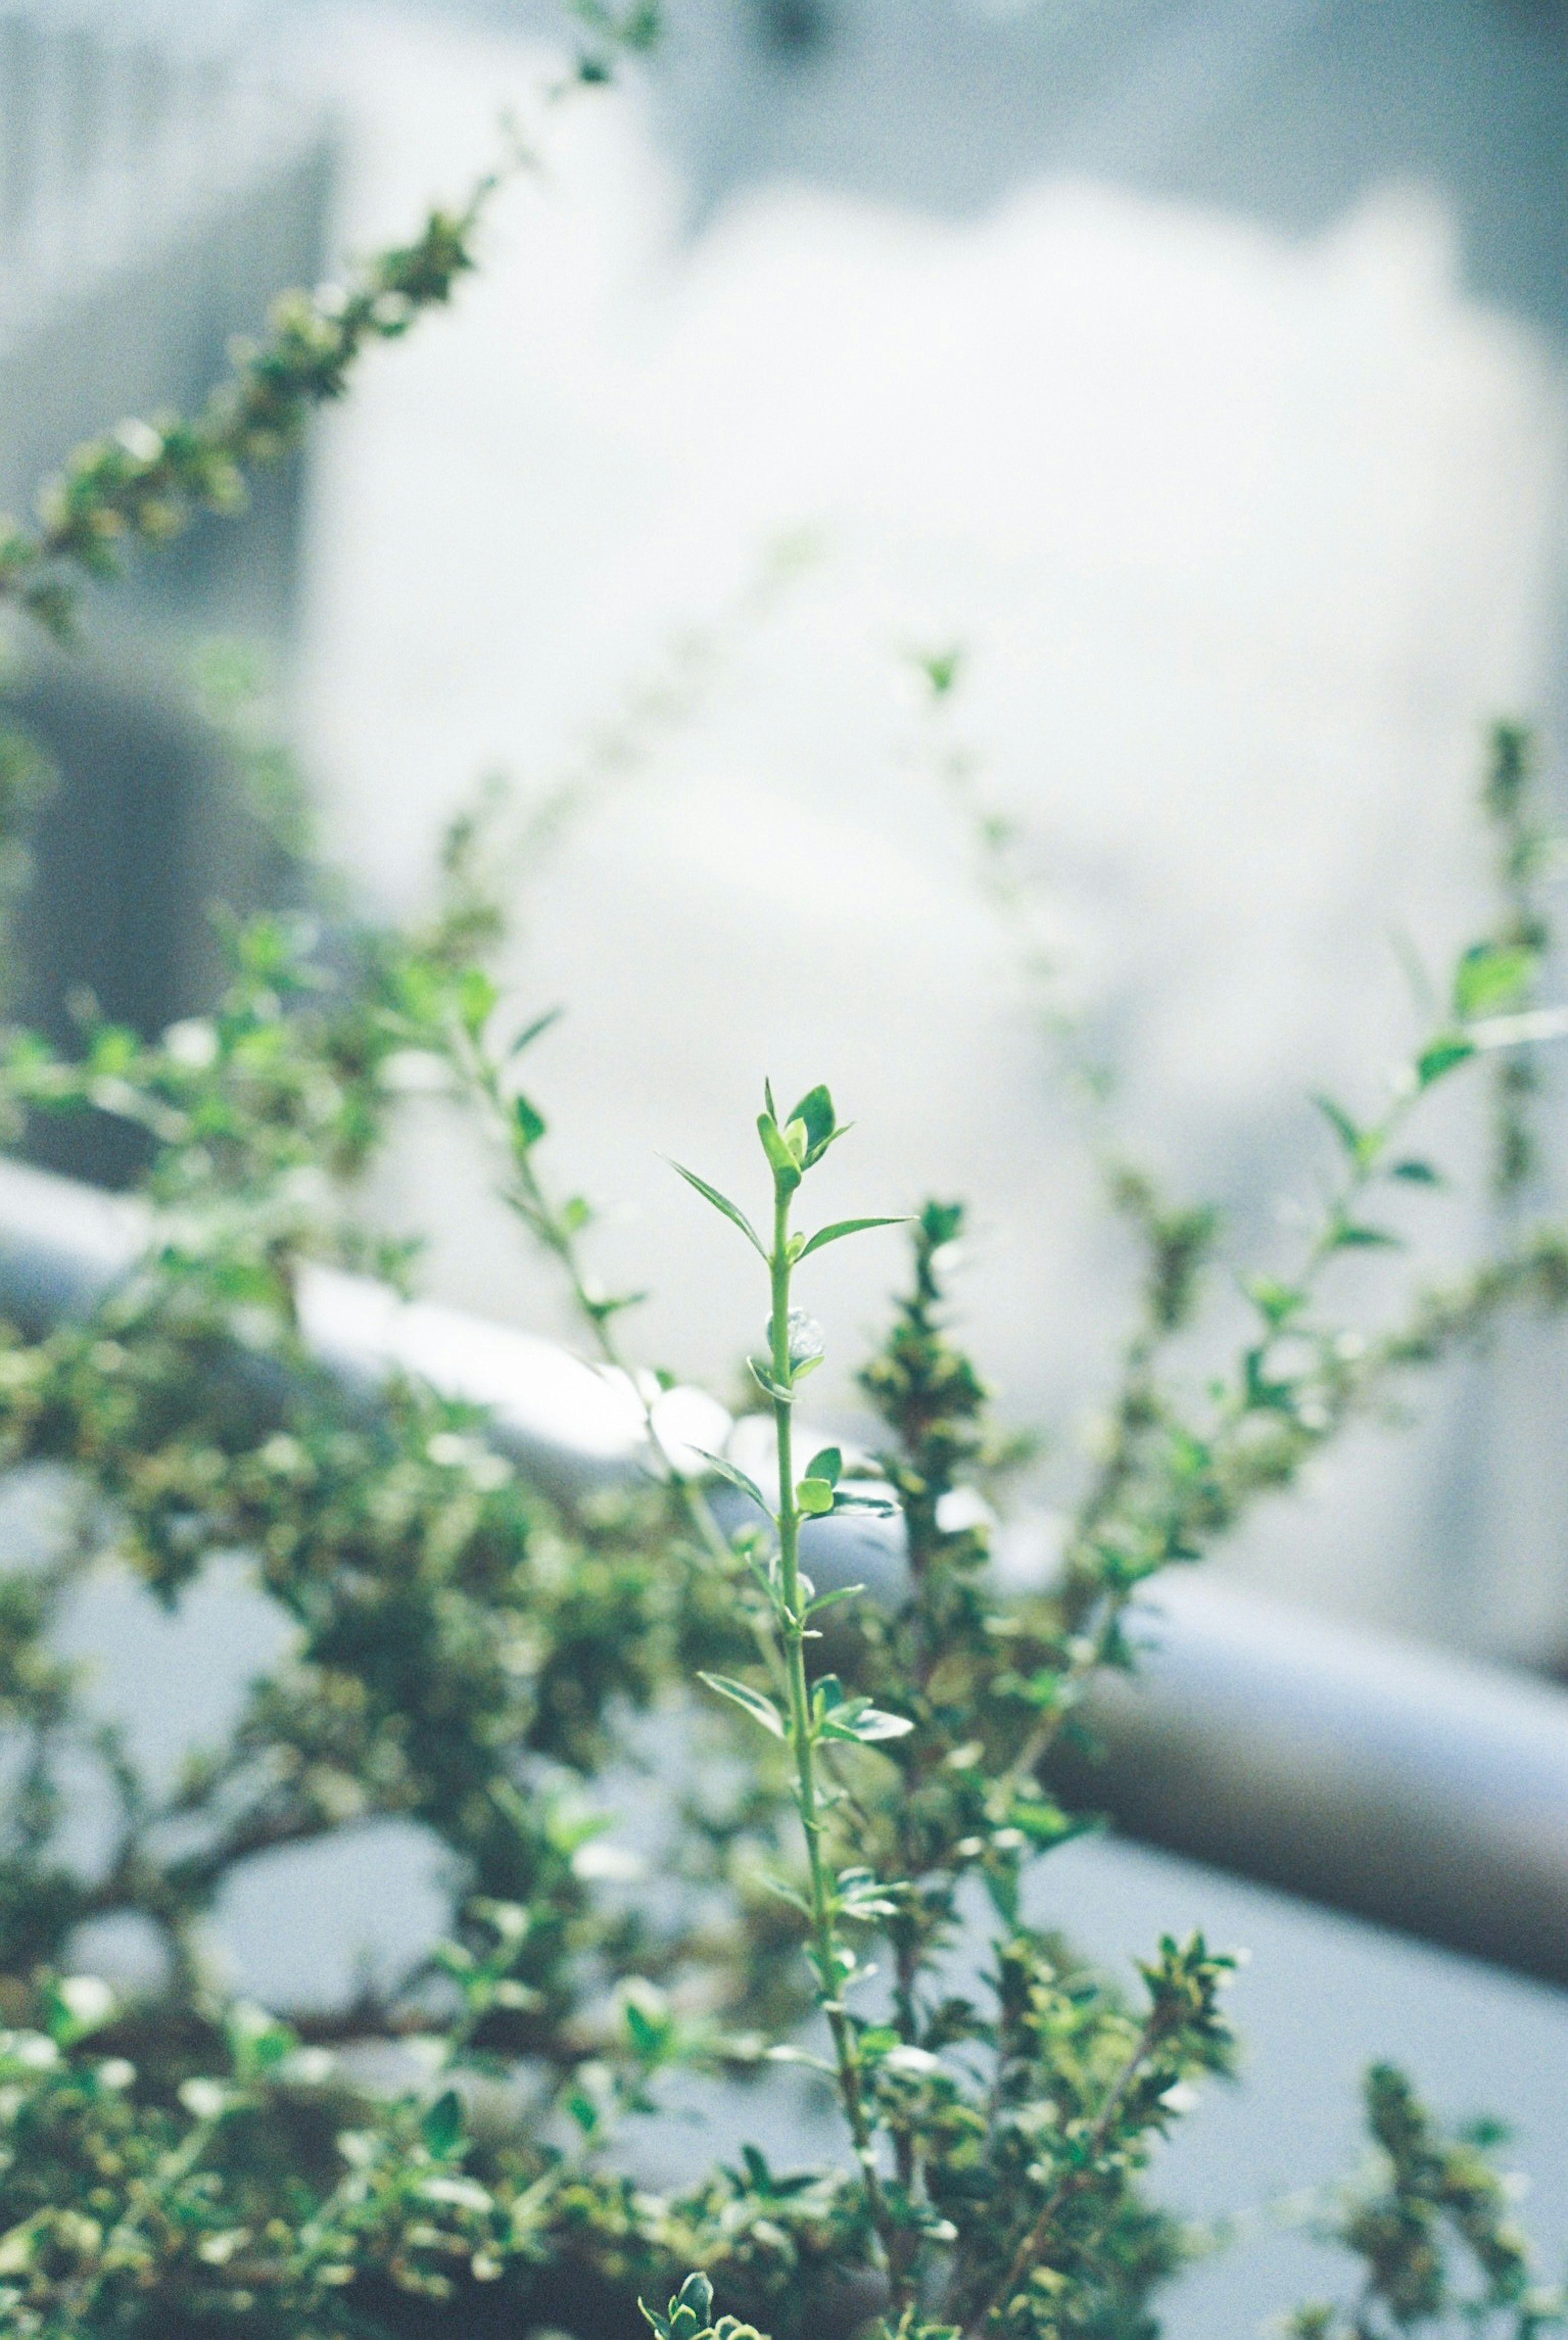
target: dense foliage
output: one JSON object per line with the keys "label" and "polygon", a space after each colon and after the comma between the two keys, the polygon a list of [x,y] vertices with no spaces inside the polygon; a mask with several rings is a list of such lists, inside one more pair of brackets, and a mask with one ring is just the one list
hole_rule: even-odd
{"label": "dense foliage", "polygon": [[[825,1088],[759,1116],[760,1215],[683,1171],[758,1282],[759,1343],[749,1367],[764,1438],[691,1451],[662,1425],[662,1390],[625,1345],[629,1299],[594,1283],[590,1205],[550,1185],[546,1117],[521,1078],[533,1022],[502,1000],[485,965],[499,931],[481,828],[454,828],[436,915],[408,932],[264,917],[233,927],[225,996],[157,1040],[93,1021],[69,1057],[18,1028],[3,1035],[0,1094],[15,1135],[37,1114],[110,1114],[147,1134],[147,1244],[83,1321],[7,1330],[0,1353],[0,1467],[65,1495],[49,1550],[0,1572],[0,2328],[34,2340],[306,2340],[636,2329],[636,2302],[662,2340],[875,2333],[908,2340],[1142,2340],[1189,2240],[1146,2194],[1143,2171],[1196,2079],[1227,2067],[1226,1959],[1199,1938],[1158,1942],[1126,1997],[1031,1920],[1035,1868],[1085,1823],[1044,1782],[1098,1669],[1132,1663],[1128,1611],[1159,1570],[1190,1562],[1399,1383],[1522,1304],[1568,1304],[1568,1229],[1530,1222],[1535,1043],[1561,1026],[1539,1003],[1551,843],[1536,819],[1527,740],[1498,731],[1484,798],[1502,860],[1499,924],[1459,957],[1449,994],[1375,1112],[1322,1104],[1335,1173],[1293,1272],[1244,1279],[1253,1324],[1228,1371],[1189,1389],[1171,1353],[1201,1308],[1220,1223],[1116,1162],[1109,1188],[1145,1254],[1141,1305],[1054,1581],[1009,1597],[992,1575],[990,1505],[1015,1459],[989,1424],[985,1383],[951,1335],[948,1285],[964,1212],[932,1201],[908,1223],[909,1284],[860,1383],[881,1428],[875,1450],[795,1450],[795,1401],[826,1340],[800,1301],[816,1253],[892,1221],[796,1225],[814,1167],[844,1134]],[[323,1371],[302,1331],[302,1293],[322,1263],[406,1271],[355,1215],[354,1186],[414,1079],[467,1101],[521,1231],[559,1264],[590,1351],[646,1407],[644,1470],[567,1496],[527,1484],[481,1415],[404,1381],[369,1405]],[[56,626],[70,569],[96,574],[119,537],[157,538],[292,439],[369,336],[400,332],[470,265],[473,206],[374,262],[342,299],[294,300],[203,416],[96,441],[0,550],[0,592]],[[1299,2340],[1360,2340],[1452,2328],[1531,2335],[1563,2320],[1511,2224],[1490,2130],[1444,2136],[1397,2073],[1368,2078],[1373,2166],[1324,2222],[1365,2272],[1349,2305],[1300,2310]],[[415,1819],[446,1849],[454,1884],[450,1937],[346,2007],[265,2009],[225,1997],[207,1963],[203,1928],[225,1883],[258,1856],[384,1818]],[[159,1786],[92,1709],[55,1629],[85,1575],[111,1560],[168,1607],[238,1557],[290,1629],[229,1735]],[[1513,1205],[1509,1247],[1372,1329],[1340,1323],[1327,1297],[1336,1261],[1394,1243],[1378,1199],[1436,1179],[1405,1129],[1435,1086],[1494,1064],[1497,1181]],[[794,2065],[833,2095],[844,2150],[818,2166],[777,2169],[756,2147],[662,2191],[630,2176],[626,2142],[682,2074],[789,2087]],[[635,1889],[604,1857],[594,1783],[631,1782],[650,1735],[690,1754],[660,1827],[660,1891]],[[134,1918],[160,1945],[160,1979],[120,1998],[72,1965],[82,1927]],[[809,1574],[818,1523],[857,1511],[881,1517],[889,1566],[874,1593]],[[38,783],[20,745],[0,767],[8,869]],[[85,1856],[72,1821],[89,1779],[113,1821]],[[591,9],[596,41],[641,44],[650,22]]]}

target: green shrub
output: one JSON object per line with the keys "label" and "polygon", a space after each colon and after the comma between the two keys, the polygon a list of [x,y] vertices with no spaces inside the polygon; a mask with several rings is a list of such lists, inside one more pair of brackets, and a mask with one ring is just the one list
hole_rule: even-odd
{"label": "green shrub", "polygon": [[[1200,1306],[1219,1221],[1117,1165],[1109,1185],[1146,1258],[1141,1310],[1055,1582],[1012,1599],[993,1582],[986,1507],[948,1500],[1007,1475],[980,1374],[951,1337],[947,1283],[963,1210],[931,1201],[908,1225],[910,1283],[860,1383],[883,1428],[877,1453],[794,1452],[793,1402],[827,1338],[804,1308],[817,1251],[894,1221],[802,1221],[816,1165],[844,1134],[826,1088],[759,1115],[759,1214],[683,1170],[756,1286],[759,1342],[749,1367],[778,1466],[758,1483],[724,1456],[672,1456],[650,1412],[644,1481],[566,1501],[523,1483],[474,1412],[404,1383],[367,1415],[313,1361],[299,1328],[299,1276],[312,1260],[401,1267],[357,1220],[352,1195],[416,1064],[471,1106],[520,1227],[558,1263],[594,1355],[657,1395],[623,1341],[629,1301],[593,1283],[590,1207],[549,1183],[546,1116],[520,1083],[531,1024],[500,996],[484,963],[500,928],[473,822],[453,830],[437,915],[407,932],[257,917],[231,933],[231,986],[213,1013],[154,1041],[97,1023],[72,1058],[13,1028],[0,1056],[6,1113],[113,1113],[148,1133],[149,1247],[89,1318],[0,1347],[0,1458],[8,1472],[55,1465],[84,1500],[48,1558],[0,1574],[0,1704],[10,1745],[0,1845],[0,2316],[28,2340],[307,2340],[635,2329],[635,2301],[662,2340],[874,2333],[904,2340],[1138,2340],[1190,2246],[1142,2179],[1193,2078],[1227,2067],[1226,1959],[1198,1937],[1157,1944],[1129,2001],[1024,1917],[1027,1877],[1085,1823],[1042,1780],[1097,1671],[1131,1664],[1128,1611],[1158,1571],[1191,1562],[1394,1387],[1521,1304],[1568,1301],[1568,1231],[1516,1219],[1512,1246],[1352,1340],[1329,1305],[1335,1263],[1390,1244],[1378,1196],[1436,1176],[1405,1132],[1435,1086],[1496,1065],[1497,1182],[1522,1202],[1533,1170],[1533,1043],[1558,1025],[1535,1001],[1548,937],[1526,740],[1500,729],[1485,791],[1503,879],[1499,925],[1459,957],[1449,999],[1370,1118],[1322,1104],[1335,1174],[1293,1277],[1247,1281],[1253,1326],[1228,1372],[1194,1398],[1166,1356]],[[56,630],[121,539],[161,540],[199,504],[234,505],[247,468],[291,443],[370,337],[401,332],[471,266],[475,203],[375,261],[341,300],[293,298],[203,417],[121,431],[81,452],[0,551],[0,594]],[[1488,2131],[1445,2137],[1396,2072],[1369,2076],[1372,2172],[1325,2219],[1362,2270],[1349,2306],[1302,2309],[1301,2340],[1454,2330],[1532,2334],[1563,2320],[1511,2224]],[[257,1853],[401,1816],[442,1842],[456,1882],[449,1939],[345,2009],[273,2012],[224,1998],[203,1961],[203,1926],[226,1880]],[[114,1730],[94,1722],[51,1629],[104,1548],[173,1608],[216,1560],[240,1553],[293,1630],[227,1738],[156,1790]],[[842,2115],[842,2151],[819,2167],[776,2171],[755,2147],[663,2193],[626,2176],[620,2146],[676,2073],[759,2077],[791,2062],[817,2069]],[[693,1792],[669,1814],[662,1892],[640,1896],[605,1879],[591,1796],[652,1713],[692,1750]],[[895,1592],[814,1587],[800,1564],[805,1523],[858,1508],[900,1518],[908,1566]],[[123,1999],[69,1967],[83,1924],[130,1915],[155,1930],[164,1978]],[[117,1812],[107,1859],[74,1862],[66,1828],[84,1764],[96,1767]],[[949,1954],[987,1911],[984,1979],[958,1996]],[[608,42],[650,31],[594,8],[582,78],[602,79]],[[18,749],[1,809],[36,794]]]}

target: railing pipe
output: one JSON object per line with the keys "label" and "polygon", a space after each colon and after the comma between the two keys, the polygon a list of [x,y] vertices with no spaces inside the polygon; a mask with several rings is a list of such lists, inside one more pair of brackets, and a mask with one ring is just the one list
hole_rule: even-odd
{"label": "railing pipe", "polygon": [[[1136,1679],[1102,1684],[1087,1711],[1099,1758],[1073,1763],[1070,1784],[1132,1836],[1532,1976],[1568,1985],[1568,1693],[1543,1681],[1266,1602],[1213,1578],[1176,1572],[1148,1603],[1146,1658]],[[642,1413],[631,1391],[544,1340],[398,1295],[369,1280],[312,1268],[301,1282],[301,1320],[314,1356],[358,1403],[399,1372],[490,1409],[496,1440],[549,1486],[565,1494],[640,1467]],[[0,1311],[34,1334],[100,1302],[144,1246],[149,1223],[140,1206],[15,1164],[0,1162]],[[895,1535],[868,1522],[854,1528],[854,1553],[820,1550],[811,1564],[893,1583],[901,1562]],[[1044,1539],[1008,1554],[1014,1578],[1049,1565]]]}

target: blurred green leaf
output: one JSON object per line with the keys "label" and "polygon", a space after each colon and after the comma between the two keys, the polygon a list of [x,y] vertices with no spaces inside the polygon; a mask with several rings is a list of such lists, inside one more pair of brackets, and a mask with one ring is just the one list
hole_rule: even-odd
{"label": "blurred green leaf", "polygon": [[760,1256],[766,1259],[768,1255],[766,1249],[748,1218],[739,1207],[699,1175],[677,1162],[670,1161],[670,1165],[716,1209],[739,1229]]}
{"label": "blurred green leaf", "polygon": [[440,2095],[422,2115],[420,2125],[421,2137],[427,2149],[438,2159],[450,2158],[461,2142],[464,2127],[462,2101],[454,2089],[448,2088]]}
{"label": "blurred green leaf", "polygon": [[1527,997],[1539,969],[1539,954],[1528,947],[1481,942],[1465,950],[1454,971],[1453,999],[1454,1016],[1465,1021],[1517,1007]]}
{"label": "blurred green leaf", "polygon": [[1419,1086],[1424,1089],[1430,1086],[1450,1071],[1471,1057],[1475,1053],[1474,1042],[1457,1034],[1444,1036],[1429,1045],[1417,1059],[1415,1070]]}
{"label": "blurred green leaf", "polygon": [[768,1696],[729,1678],[701,1671],[698,1676],[711,1691],[738,1706],[771,1735],[781,1740],[786,1738],[786,1726],[778,1708]]}

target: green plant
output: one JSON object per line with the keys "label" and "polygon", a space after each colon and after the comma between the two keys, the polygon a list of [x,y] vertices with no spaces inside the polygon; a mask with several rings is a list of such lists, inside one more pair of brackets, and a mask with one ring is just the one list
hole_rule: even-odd
{"label": "green plant", "polygon": [[127,544],[157,545],[180,533],[201,511],[231,516],[244,508],[246,471],[277,461],[298,443],[312,411],[343,396],[353,366],[368,342],[399,338],[426,308],[448,302],[457,280],[474,266],[471,242],[484,205],[499,181],[487,175],[460,212],[433,211],[412,244],[382,252],[346,286],[289,294],[276,303],[266,339],[239,354],[236,370],[196,416],[124,421],[105,436],[79,447],[40,492],[36,526],[8,522],[0,537],[0,600],[12,601],[58,636],[68,637],[75,619],[77,579],[114,578]]}
{"label": "green plant", "polygon": [[1358,2297],[1347,2309],[1315,2303],[1298,2311],[1286,2328],[1300,2340],[1359,2340],[1446,2323],[1470,2331],[1529,2335],[1561,2323],[1563,2297],[1533,2281],[1528,2246],[1512,2216],[1509,2191],[1490,2157],[1505,2135],[1494,2123],[1478,2121],[1454,2137],[1443,2134],[1398,2070],[1379,2065],[1366,2075],[1365,2101],[1372,2151],[1365,2176],[1345,2191],[1319,2231],[1361,2263],[1364,2272]]}
{"label": "green plant", "polygon": [[[74,1056],[13,1028],[0,1051],[0,1092],[14,1133],[34,1114],[103,1113],[134,1120],[150,1140],[148,1247],[88,1318],[0,1344],[0,1468],[67,1491],[46,1552],[0,1572],[0,1716],[11,1757],[0,1833],[0,2328],[34,2340],[311,2340],[635,2328],[636,2301],[660,2340],[877,2333],[884,2340],[1143,2340],[1190,2241],[1145,2193],[1144,2168],[1196,2079],[1227,2067],[1226,1959],[1199,1938],[1159,1942],[1126,1998],[1036,1921],[1035,1869],[1087,1821],[1048,1787],[1048,1760],[1098,1669],[1134,1662],[1128,1613],[1162,1568],[1190,1563],[1358,1417],[1516,1304],[1568,1305],[1568,1229],[1528,1223],[1535,1045],[1562,1026],[1540,1003],[1548,851],[1520,733],[1498,731],[1484,798],[1499,843],[1503,907],[1374,1111],[1319,1100],[1334,1172],[1294,1262],[1242,1277],[1251,1323],[1228,1368],[1190,1387],[1176,1345],[1202,1307],[1222,1225],[1113,1158],[1109,1194],[1142,1250],[1142,1299],[1054,1579],[1022,1597],[996,1585],[987,1505],[1017,1462],[948,1323],[958,1204],[797,1228],[798,1201],[842,1127],[825,1087],[759,1115],[761,1214],[679,1172],[758,1259],[769,1314],[750,1373],[774,1462],[760,1477],[662,1436],[660,1392],[625,1335],[634,1299],[594,1282],[591,1207],[547,1176],[548,1124],[522,1070],[544,1021],[511,1011],[486,964],[501,928],[482,815],[453,827],[433,914],[406,929],[267,916],[232,927],[230,987],[212,1012],[156,1038],[94,1023]],[[476,1413],[402,1383],[368,1413],[314,1363],[300,1327],[302,1278],[323,1260],[407,1276],[414,1263],[363,1225],[354,1192],[414,1075],[469,1103],[518,1225],[557,1264],[591,1353],[642,1395],[649,1443],[642,1482],[554,1501],[522,1482]],[[89,450],[35,537],[12,537],[0,590],[53,626],[71,568],[94,572],[119,531],[153,539],[341,388],[354,350],[445,293],[468,260],[469,211],[370,267],[345,307],[286,308],[276,342],[198,423]],[[1325,2223],[1365,2273],[1352,2305],[1299,2311],[1300,2340],[1472,2329],[1533,2335],[1564,2320],[1509,2223],[1490,2129],[1446,2138],[1394,2072],[1368,2085],[1374,2166]],[[203,1928],[225,1881],[257,1854],[394,1816],[415,1819],[445,1847],[453,1884],[450,1937],[344,2007],[266,2010],[227,1998],[207,1967]],[[194,1751],[172,1785],[147,1780],[53,1641],[64,1605],[106,1553],[168,1606],[237,1554],[290,1627],[223,1741]],[[1499,1065],[1497,1183],[1512,1201],[1504,1246],[1367,1332],[1334,1311],[1335,1264],[1400,1241],[1388,1215],[1438,1175],[1404,1134],[1428,1094],[1480,1063]],[[833,2093],[844,2148],[818,2167],[778,2170],[756,2147],[667,2192],[632,2181],[622,2146],[678,2073],[778,2083],[797,2065]],[[795,1400],[826,1344],[799,1295],[822,1247],[904,1224],[911,1275],[859,1385],[882,1426],[875,1452],[796,1448]],[[618,1881],[599,1800],[654,1730],[690,1752],[689,1788],[665,1816],[660,1894]],[[859,1508],[897,1527],[900,1573],[876,1591],[810,1581],[810,1524]],[[162,1946],[162,1978],[123,1998],[70,1968],[81,1928],[133,1916]],[[67,1823],[89,1769],[115,1814],[106,1856],[79,1858]],[[649,26],[592,7],[584,76]],[[297,822],[293,778],[262,742],[265,786]],[[981,1981],[958,1984],[955,1954],[985,1935]],[[958,668],[945,656],[927,674],[946,703]]]}

